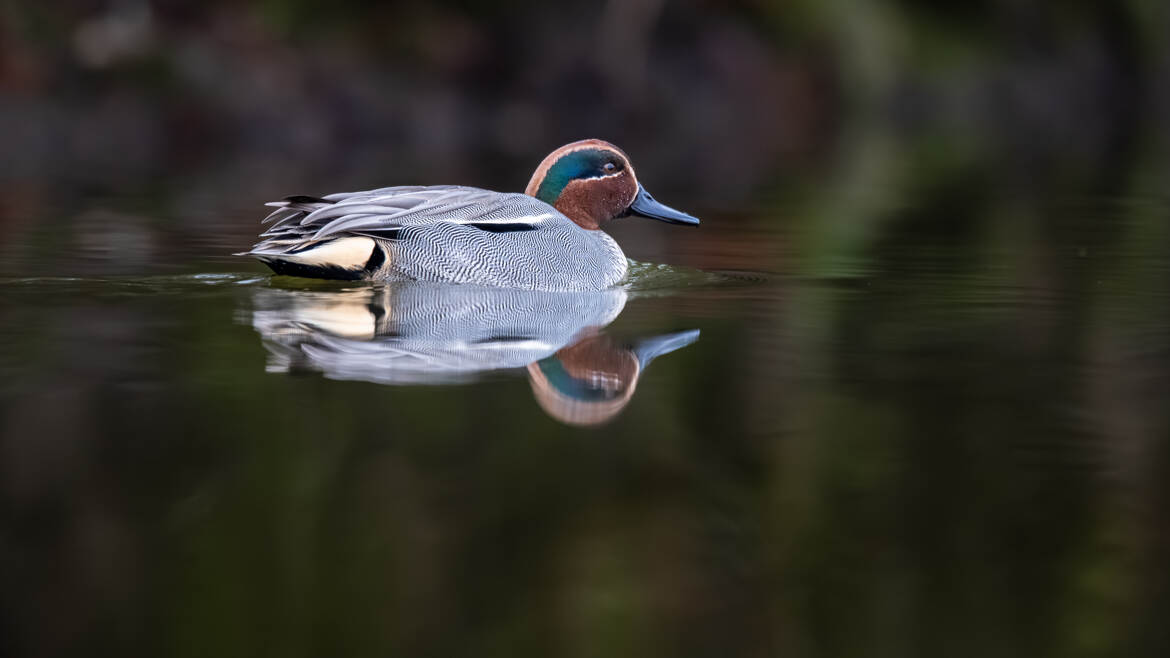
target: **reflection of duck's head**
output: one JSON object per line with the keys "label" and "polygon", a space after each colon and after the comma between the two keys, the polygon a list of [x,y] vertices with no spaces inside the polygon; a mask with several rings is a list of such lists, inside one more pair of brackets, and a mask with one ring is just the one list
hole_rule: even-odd
{"label": "reflection of duck's head", "polygon": [[619,344],[610,336],[602,334],[592,335],[558,351],[554,355],[528,365],[529,380],[536,400],[543,410],[554,418],[567,424],[585,426],[599,425],[612,419],[628,404],[633,395],[640,375],[652,359],[697,341],[700,331],[691,330],[641,340],[633,347]]}

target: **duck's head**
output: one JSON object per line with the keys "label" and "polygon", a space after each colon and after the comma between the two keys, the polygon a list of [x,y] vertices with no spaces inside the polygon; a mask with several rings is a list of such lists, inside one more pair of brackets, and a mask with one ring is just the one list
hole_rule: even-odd
{"label": "duck's head", "polygon": [[602,140],[590,139],[568,144],[557,149],[547,156],[537,168],[525,192],[551,205],[583,228],[594,230],[610,220],[629,215],[636,215],[676,224],[699,225],[698,219],[656,201],[640,184],[626,154],[615,146]]}

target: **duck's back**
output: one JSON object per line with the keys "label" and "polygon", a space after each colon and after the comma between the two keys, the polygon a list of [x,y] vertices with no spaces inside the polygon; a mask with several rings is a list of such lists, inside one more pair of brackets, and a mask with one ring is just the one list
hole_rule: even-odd
{"label": "duck's back", "polygon": [[585,230],[545,203],[531,196],[452,186],[397,187],[322,197],[292,197],[274,204],[279,208],[266,220],[275,222],[250,253],[270,265],[276,272],[325,278],[408,279],[551,290],[597,289],[612,286],[626,275],[626,259],[614,240],[599,230]]}

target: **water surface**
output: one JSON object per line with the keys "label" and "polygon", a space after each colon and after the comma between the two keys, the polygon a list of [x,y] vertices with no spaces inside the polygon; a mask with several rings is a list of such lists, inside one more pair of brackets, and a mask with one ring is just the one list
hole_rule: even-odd
{"label": "water surface", "polygon": [[249,242],[263,213],[240,192],[165,200],[115,189],[53,200],[29,192],[10,198],[0,262],[0,552],[6,652],[156,655],[1157,655],[1170,605],[1165,517],[1169,481],[1170,205],[1158,194],[1026,193],[941,187],[930,193],[871,185],[704,214],[697,232],[627,224],[616,231],[636,263],[629,287],[600,293],[527,293],[466,287],[334,284],[268,276],[260,266],[226,256]]}

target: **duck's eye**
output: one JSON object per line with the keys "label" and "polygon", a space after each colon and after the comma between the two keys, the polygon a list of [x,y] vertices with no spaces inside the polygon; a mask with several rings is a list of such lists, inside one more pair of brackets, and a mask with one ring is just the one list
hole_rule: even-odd
{"label": "duck's eye", "polygon": [[603,169],[607,172],[612,172],[617,170],[618,166],[614,161],[608,161],[603,165]]}

